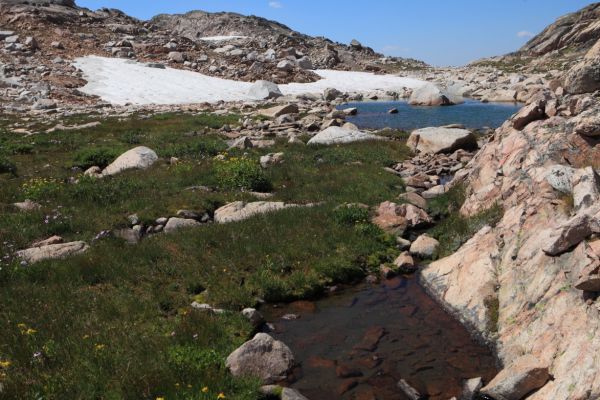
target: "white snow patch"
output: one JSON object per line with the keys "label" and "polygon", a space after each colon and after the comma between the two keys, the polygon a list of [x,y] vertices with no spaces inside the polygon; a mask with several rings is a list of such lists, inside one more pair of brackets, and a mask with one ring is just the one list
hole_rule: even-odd
{"label": "white snow patch", "polygon": [[[225,101],[247,101],[256,100],[247,94],[252,83],[235,81],[213,77],[190,71],[168,68],[164,69],[150,68],[141,63],[123,59],[86,56],[75,60],[74,65],[83,71],[84,78],[89,82],[80,90],[87,94],[96,95],[108,102],[121,105],[128,103],[140,105],[151,104],[183,104]],[[322,93],[325,88],[335,88],[343,92],[365,92],[377,90],[399,90],[404,87],[415,88],[426,83],[420,80],[389,75],[379,75],[363,72],[354,72],[327,70],[315,70],[324,79],[311,83],[293,83],[278,86],[284,95],[295,95],[309,93]]]}
{"label": "white snow patch", "polygon": [[239,39],[243,39],[250,38],[247,36],[233,35],[230,35],[226,36],[213,36],[203,37],[199,38],[200,40],[213,42],[226,41]]}

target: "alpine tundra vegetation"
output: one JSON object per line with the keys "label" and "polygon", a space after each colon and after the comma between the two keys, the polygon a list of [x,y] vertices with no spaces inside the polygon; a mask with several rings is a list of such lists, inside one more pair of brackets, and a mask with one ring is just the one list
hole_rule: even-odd
{"label": "alpine tundra vegetation", "polygon": [[[480,59],[461,67],[436,67],[416,59],[384,55],[356,39],[342,43],[297,32],[277,21],[230,12],[191,11],[183,14],[161,14],[145,21],[111,8],[89,9],[71,0],[0,0],[0,399],[121,399],[178,400],[241,399],[447,400],[600,399],[600,44],[600,2],[561,17],[536,35],[523,30],[516,35],[530,40],[511,54]],[[272,10],[286,10],[283,2],[265,2]],[[366,21],[357,32],[377,29]]]}

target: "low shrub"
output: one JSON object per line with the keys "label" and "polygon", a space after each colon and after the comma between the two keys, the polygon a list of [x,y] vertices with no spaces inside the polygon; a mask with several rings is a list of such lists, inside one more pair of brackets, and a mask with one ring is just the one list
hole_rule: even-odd
{"label": "low shrub", "polygon": [[219,161],[215,167],[218,184],[223,188],[228,189],[236,189],[249,190],[261,192],[267,192],[272,190],[272,185],[257,162],[248,158],[243,158],[233,157],[226,160]]}
{"label": "low shrub", "polygon": [[0,156],[0,174],[9,173],[15,175],[17,170],[16,166],[12,161],[5,157],[1,155]]}
{"label": "low shrub", "polygon": [[103,168],[107,166],[119,156],[120,152],[115,149],[107,148],[103,148],[88,148],[78,151],[74,157],[73,166],[78,167],[83,169],[87,169],[93,166],[97,166]]}

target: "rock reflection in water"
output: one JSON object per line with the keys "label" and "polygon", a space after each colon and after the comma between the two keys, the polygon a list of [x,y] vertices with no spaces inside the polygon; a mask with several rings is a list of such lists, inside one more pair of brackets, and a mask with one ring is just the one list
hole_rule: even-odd
{"label": "rock reflection in water", "polygon": [[[430,399],[447,399],[461,394],[463,380],[481,376],[486,383],[497,373],[495,358],[488,348],[475,342],[465,328],[451,317],[432,299],[413,278],[396,278],[377,285],[353,287],[314,303],[300,302],[287,305],[263,307],[262,311],[275,326],[274,336],[288,345],[293,351],[300,366],[291,385],[312,400],[341,399],[369,399],[402,400],[407,399],[396,385],[401,378]],[[282,316],[290,313],[299,315],[299,319],[283,321]]]}

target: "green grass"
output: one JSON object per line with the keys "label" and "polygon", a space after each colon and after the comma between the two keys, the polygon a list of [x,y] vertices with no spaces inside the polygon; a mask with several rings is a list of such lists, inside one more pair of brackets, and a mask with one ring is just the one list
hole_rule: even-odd
{"label": "green grass", "polygon": [[494,226],[500,221],[504,213],[502,206],[497,203],[493,204],[489,208],[469,217],[463,216],[459,211],[466,198],[464,186],[458,184],[446,193],[433,199],[429,204],[429,210],[432,215],[439,219],[439,223],[429,230],[429,234],[440,242],[435,258],[440,258],[445,257],[453,253],[463,244],[471,238],[474,234],[487,225]]}
{"label": "green grass", "polygon": [[[257,381],[232,378],[224,368],[225,357],[253,334],[251,326],[238,315],[242,308],[257,305],[259,300],[284,301],[318,297],[328,285],[360,279],[397,255],[394,240],[369,223],[366,210],[336,208],[339,204],[360,202],[369,205],[394,198],[404,189],[401,179],[382,170],[410,155],[403,143],[380,141],[330,147],[291,145],[281,142],[268,149],[234,150],[226,154],[227,159],[242,160],[243,167],[226,171],[234,184],[229,184],[218,171],[222,162],[213,158],[228,146],[213,129],[238,121],[238,116],[164,115],[156,117],[105,121],[98,127],[75,132],[58,132],[25,137],[0,132],[0,151],[16,163],[19,175],[0,174],[0,253],[6,256],[36,240],[59,234],[67,240],[91,240],[101,231],[127,226],[127,216],[134,213],[147,222],[183,209],[212,213],[217,207],[234,200],[251,200],[246,183],[259,175],[271,184],[275,199],[302,204],[322,202],[319,206],[293,208],[231,224],[211,224],[173,234],[152,236],[133,246],[112,238],[97,240],[86,254],[23,267],[13,258],[0,259],[0,321],[0,378],[6,398],[42,399],[87,398],[120,399],[215,399],[221,391],[230,399],[256,399]],[[71,167],[78,160],[106,164],[106,152],[120,152],[139,144],[155,149],[163,159],[145,171],[129,171],[107,179],[89,179]],[[198,298],[229,311],[221,316],[210,315],[192,309],[189,303]],[[284,151],[284,163],[258,170],[259,156],[275,151]],[[42,210],[25,213],[16,211],[9,204],[29,197],[41,203]],[[187,190],[200,185],[209,186],[213,191]],[[175,165],[164,159],[173,156],[180,158]],[[30,145],[25,152],[8,150]]]}

